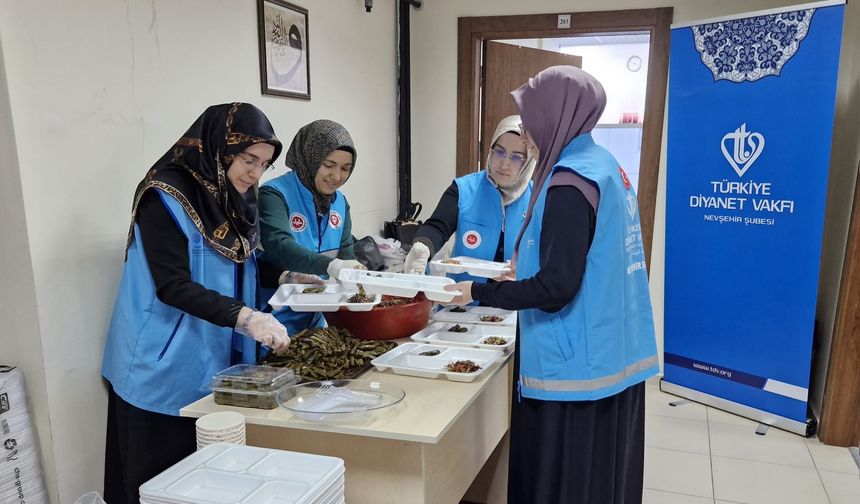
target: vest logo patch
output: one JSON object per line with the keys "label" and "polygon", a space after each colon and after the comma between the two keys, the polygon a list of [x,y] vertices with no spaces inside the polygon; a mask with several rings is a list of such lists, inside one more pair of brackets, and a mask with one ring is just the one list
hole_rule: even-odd
{"label": "vest logo patch", "polygon": [[329,223],[333,229],[339,229],[343,221],[341,215],[336,211],[332,210],[329,215]]}
{"label": "vest logo patch", "polygon": [[618,169],[620,173],[624,187],[627,191],[631,188],[631,184],[629,179],[626,173],[620,165]]}
{"label": "vest logo patch", "polygon": [[462,242],[465,247],[469,249],[475,249],[479,247],[481,243],[481,235],[476,231],[470,230],[463,235]]}
{"label": "vest logo patch", "polygon": [[307,219],[302,214],[298,213],[294,213],[290,215],[290,227],[293,232],[300,232],[305,230],[307,226]]}

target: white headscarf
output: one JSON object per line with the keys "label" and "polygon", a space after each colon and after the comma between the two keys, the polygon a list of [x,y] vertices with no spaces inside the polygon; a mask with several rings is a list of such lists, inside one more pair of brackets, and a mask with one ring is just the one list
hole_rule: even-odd
{"label": "white headscarf", "polygon": [[[491,172],[491,166],[493,157],[493,153],[491,148],[486,163],[485,168],[488,179],[501,193],[503,201],[503,205],[507,205],[516,200],[523,194],[527,187],[531,178],[536,164],[531,152],[527,152],[527,158],[517,175],[516,183],[508,187],[501,187],[493,178]],[[500,121],[493,135],[491,142],[491,147],[495,144],[502,135],[506,133],[513,133],[517,135],[521,135],[521,120],[519,115],[512,115],[504,118]]]}

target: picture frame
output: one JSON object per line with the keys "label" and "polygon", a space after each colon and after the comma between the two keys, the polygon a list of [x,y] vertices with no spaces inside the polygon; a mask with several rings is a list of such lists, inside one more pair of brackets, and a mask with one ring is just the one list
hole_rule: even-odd
{"label": "picture frame", "polygon": [[260,67],[261,73],[261,90],[264,95],[273,95],[306,100],[311,100],[310,79],[308,9],[281,0],[257,0]]}

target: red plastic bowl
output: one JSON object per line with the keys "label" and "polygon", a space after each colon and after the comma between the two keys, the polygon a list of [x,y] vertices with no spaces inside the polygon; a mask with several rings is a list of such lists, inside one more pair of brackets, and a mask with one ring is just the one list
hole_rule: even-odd
{"label": "red plastic bowl", "polygon": [[[352,312],[343,307],[334,312],[324,312],[323,314],[329,325],[348,330],[355,338],[373,340],[388,340],[408,337],[424,328],[428,322],[433,303],[420,293],[407,304],[385,307],[375,307],[371,311],[361,312]],[[389,299],[389,295],[382,298]]]}

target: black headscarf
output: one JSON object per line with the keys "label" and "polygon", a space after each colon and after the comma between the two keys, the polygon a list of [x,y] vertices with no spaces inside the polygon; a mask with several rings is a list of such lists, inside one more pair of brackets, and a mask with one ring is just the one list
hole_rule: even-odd
{"label": "black headscarf", "polygon": [[283,147],[275,135],[271,124],[263,112],[252,105],[244,103],[212,105],[196,120],[182,137],[152,167],[136,189],[132,213],[132,226],[129,232],[127,248],[131,242],[135,217],[140,199],[146,189],[157,188],[173,196],[183,207],[202,235],[215,251],[237,263],[246,261],[259,243],[260,236],[258,219],[256,187],[241,195],[226,177],[226,172],[236,155],[253,144],[264,143],[272,145],[275,149],[272,162],[278,157]]}
{"label": "black headscarf", "polygon": [[313,195],[317,215],[328,215],[333,195],[326,195],[319,192],[315,184],[315,178],[321,164],[333,150],[343,150],[352,154],[352,168],[350,176],[354,170],[357,156],[353,141],[347,131],[342,125],[330,120],[316,120],[300,129],[294,137],[285,157],[286,166],[296,171],[300,181]]}

